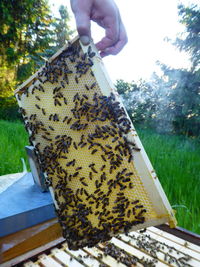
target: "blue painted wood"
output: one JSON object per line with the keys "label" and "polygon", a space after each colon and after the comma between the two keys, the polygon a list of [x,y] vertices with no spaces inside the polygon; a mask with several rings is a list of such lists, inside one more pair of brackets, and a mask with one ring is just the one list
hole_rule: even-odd
{"label": "blue painted wood", "polygon": [[53,202],[50,193],[46,192],[42,193],[38,186],[34,184],[33,178],[31,173],[27,173],[20,179],[0,194],[0,238],[7,235],[29,227],[56,217],[54,210]]}

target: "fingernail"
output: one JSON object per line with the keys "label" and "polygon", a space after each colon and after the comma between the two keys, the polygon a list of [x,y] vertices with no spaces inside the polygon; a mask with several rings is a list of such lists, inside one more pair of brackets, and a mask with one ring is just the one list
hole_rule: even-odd
{"label": "fingernail", "polygon": [[83,45],[88,45],[90,42],[90,40],[88,36],[84,35],[82,35],[81,37],[80,35],[80,40]]}

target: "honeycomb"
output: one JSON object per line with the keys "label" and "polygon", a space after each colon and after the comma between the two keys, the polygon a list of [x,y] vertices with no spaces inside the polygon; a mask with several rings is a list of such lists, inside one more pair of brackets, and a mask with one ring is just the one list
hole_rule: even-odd
{"label": "honeycomb", "polygon": [[46,182],[53,193],[57,216],[70,249],[78,249],[85,246],[93,246],[99,242],[109,240],[113,235],[131,230],[143,228],[150,225],[175,219],[169,213],[168,208],[161,210],[160,215],[153,202],[152,196],[145,187],[144,182],[145,177],[140,177],[134,161],[135,157],[143,148],[139,147],[134,140],[129,138],[133,128],[125,110],[118,98],[116,91],[112,88],[105,93],[105,89],[99,84],[99,80],[104,74],[98,64],[100,58],[93,44],[83,48],[80,44],[78,37],[55,55],[34,75],[16,91],[16,95],[24,121],[25,127],[29,134],[29,141],[34,147],[40,166],[46,177]]}

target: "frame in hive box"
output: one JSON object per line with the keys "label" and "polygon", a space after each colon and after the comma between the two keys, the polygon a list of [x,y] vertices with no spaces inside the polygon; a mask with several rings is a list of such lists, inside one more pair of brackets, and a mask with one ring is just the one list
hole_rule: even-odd
{"label": "frame in hive box", "polygon": [[86,246],[93,246],[99,242],[108,240],[115,234],[162,224],[168,222],[173,228],[177,222],[171,207],[148,158],[115,88],[109,78],[102,61],[93,43],[87,46],[82,46],[77,36],[50,58],[42,68],[19,87],[15,93],[25,123],[25,127],[29,134],[29,142],[35,147],[35,152],[53,197],[59,221],[63,231],[63,235],[68,242],[69,248],[76,249]]}

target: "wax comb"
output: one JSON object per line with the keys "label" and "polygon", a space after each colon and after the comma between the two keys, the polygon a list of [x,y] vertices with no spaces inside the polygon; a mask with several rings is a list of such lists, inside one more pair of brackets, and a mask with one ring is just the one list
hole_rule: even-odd
{"label": "wax comb", "polygon": [[51,191],[59,221],[70,249],[78,249],[85,246],[92,247],[100,241],[106,241],[116,234],[140,229],[165,223],[169,223],[173,228],[176,224],[174,214],[148,158],[115,88],[109,78],[99,55],[93,43],[83,47],[77,37],[67,44],[48,60],[42,68],[19,87],[15,92],[29,137],[30,144],[34,146],[38,161]]}

